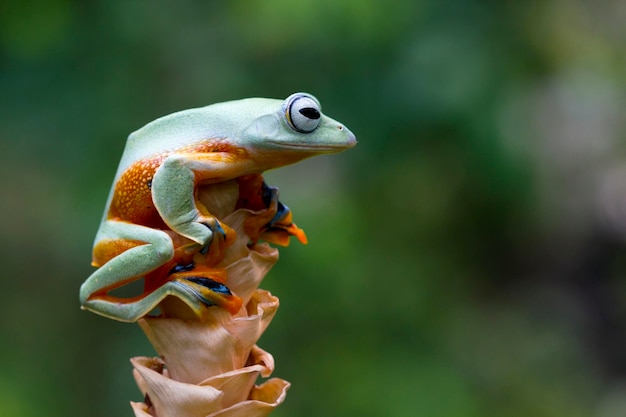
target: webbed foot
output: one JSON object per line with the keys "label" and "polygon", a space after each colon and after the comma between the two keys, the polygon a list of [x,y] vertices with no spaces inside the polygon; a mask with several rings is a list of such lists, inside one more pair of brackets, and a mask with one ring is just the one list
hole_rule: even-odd
{"label": "webbed foot", "polygon": [[212,235],[208,242],[200,248],[199,252],[207,257],[207,263],[216,263],[223,258],[225,249],[235,241],[236,237],[236,232],[228,226],[222,223],[217,219],[213,217],[207,217],[200,221],[199,223],[207,227],[212,233]]}
{"label": "webbed foot", "polygon": [[218,281],[208,277],[202,276],[185,276],[171,281],[171,283],[180,289],[183,294],[193,298],[193,301],[198,301],[207,306],[218,306],[228,311],[232,314],[236,314],[240,309],[242,305],[242,301],[240,297],[234,295],[226,285]]}
{"label": "webbed foot", "polygon": [[291,210],[285,205],[278,200],[278,189],[274,187],[270,187],[263,181],[263,200],[268,208],[276,211],[273,217],[265,226],[261,234],[261,238],[267,241],[285,246],[288,245],[290,236],[295,236],[301,243],[306,244],[308,241],[303,230],[299,228],[293,223]]}
{"label": "webbed foot", "polygon": [[290,236],[294,236],[302,243],[307,243],[306,234],[293,223],[290,209],[279,201],[279,193],[277,188],[268,186],[261,175],[257,174],[238,178],[239,192],[239,197],[236,208],[242,208],[256,212],[255,216],[250,217],[244,226],[245,232],[254,243],[261,239],[279,245],[288,246]]}
{"label": "webbed foot", "polygon": [[192,263],[186,264],[179,264],[175,266],[170,270],[169,279],[169,283],[178,289],[178,296],[190,306],[195,305],[194,310],[198,313],[201,309],[199,303],[205,306],[217,306],[223,308],[233,314],[237,313],[242,306],[242,302],[241,298],[233,294],[226,284],[227,274],[225,268],[213,268],[200,264]]}

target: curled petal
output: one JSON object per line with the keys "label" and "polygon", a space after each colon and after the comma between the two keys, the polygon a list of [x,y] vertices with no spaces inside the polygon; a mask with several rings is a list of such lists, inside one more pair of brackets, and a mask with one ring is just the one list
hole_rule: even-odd
{"label": "curled petal", "polygon": [[273,318],[279,306],[279,299],[267,291],[257,289],[253,294],[247,306],[249,316],[241,316],[228,321],[223,322],[222,325],[242,343],[242,347],[251,348],[258,340]]}
{"label": "curled petal", "polygon": [[159,417],[203,417],[222,408],[221,403],[222,392],[214,387],[187,384],[173,380],[151,368],[151,358],[132,358],[131,362],[135,368],[135,375],[139,386],[145,389],[145,393],[158,411]]}
{"label": "curled petal", "polygon": [[[255,345],[252,349],[250,357],[248,360],[249,365],[245,367],[223,374],[213,376],[199,383],[199,385],[209,385],[226,392],[227,390],[224,386],[233,385],[238,385],[230,380],[240,378],[241,375],[255,373],[259,374],[263,377],[268,377],[274,371],[274,360],[271,354],[267,352]],[[256,378],[258,374],[253,377]],[[248,392],[246,391],[246,397]]]}
{"label": "curled petal", "polygon": [[255,345],[251,352],[251,358],[255,364],[262,365],[261,376],[265,378],[269,377],[273,371],[275,366],[274,359],[272,355]]}
{"label": "curled petal", "polygon": [[210,386],[222,392],[221,407],[226,408],[243,401],[247,400],[250,392],[253,387],[256,380],[263,370],[263,366],[259,365],[254,365],[242,368],[223,374],[212,377],[200,383],[201,386]]}
{"label": "curled petal", "polygon": [[283,402],[286,396],[286,392],[290,385],[287,381],[278,378],[274,378],[267,381],[262,385],[254,387],[250,395],[250,399],[236,404],[231,407],[218,411],[207,416],[208,417],[264,417],[268,415],[279,405]]}
{"label": "curled petal", "polygon": [[231,291],[242,299],[245,306],[247,304],[252,294],[278,259],[278,251],[266,245],[255,245],[254,250],[248,252],[246,256],[226,266],[227,278],[227,285]]}
{"label": "curled petal", "polygon": [[[259,375],[270,376],[275,362],[270,354],[255,346],[252,350],[249,360],[250,365],[233,371],[211,377],[196,385],[178,382],[169,378],[164,369],[164,362],[159,358],[138,357],[131,359],[133,365],[135,378],[140,389],[153,404],[154,409],[158,410],[159,416],[202,416],[231,408],[231,412],[241,412],[245,410],[252,415],[265,415],[283,400],[285,391],[289,383],[275,378],[260,386],[253,386]],[[143,403],[131,403],[136,416],[144,417],[154,415],[151,407]]]}
{"label": "curled petal", "polygon": [[139,402],[133,402],[131,401],[130,403],[135,415],[135,417],[154,417],[149,412],[149,408],[147,404]]}
{"label": "curled petal", "polygon": [[266,377],[270,375],[274,367],[273,359],[270,354],[255,346],[248,362],[252,365],[223,374],[212,377],[200,383],[199,385],[207,386],[211,386],[221,391],[223,394],[221,402],[224,409],[232,406],[237,403],[248,400],[254,388],[254,384],[259,375]]}

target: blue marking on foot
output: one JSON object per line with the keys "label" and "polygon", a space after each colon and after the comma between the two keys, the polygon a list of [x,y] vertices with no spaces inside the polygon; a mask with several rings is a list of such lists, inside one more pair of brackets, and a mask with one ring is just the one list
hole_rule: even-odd
{"label": "blue marking on foot", "polygon": [[177,265],[172,268],[169,272],[169,275],[174,274],[172,273],[187,272],[193,270],[195,266],[193,262],[186,265]]}
{"label": "blue marking on foot", "polygon": [[287,213],[289,213],[290,209],[279,201],[278,202],[277,207],[277,211],[275,215],[272,219],[268,224],[269,227],[271,227],[285,217]]}
{"label": "blue marking on foot", "polygon": [[232,293],[227,286],[223,284],[209,278],[203,277],[189,277],[185,279],[195,283],[201,285],[214,292],[227,295],[232,295]]}

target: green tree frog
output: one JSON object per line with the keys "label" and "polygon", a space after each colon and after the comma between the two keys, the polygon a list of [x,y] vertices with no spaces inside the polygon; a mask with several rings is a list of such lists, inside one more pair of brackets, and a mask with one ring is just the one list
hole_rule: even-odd
{"label": "green tree frog", "polygon": [[[198,200],[196,191],[199,187],[240,178],[253,178],[264,171],[294,163],[311,156],[339,152],[354,146],[357,142],[354,134],[342,124],[322,114],[318,99],[306,93],[295,93],[284,100],[253,98],[215,104],[204,107],[176,112],[149,123],[129,136],[106,205],[105,212],[95,239],[92,265],[99,268],[80,286],[80,301],[83,308],[116,320],[132,322],[147,314],[167,296],[176,296],[188,305],[199,309],[211,305],[220,306],[234,313],[241,305],[225,285],[223,277],[197,277],[193,264],[183,265],[177,263],[176,252],[197,253],[218,252],[228,245],[234,231],[220,221]],[[108,292],[164,269],[168,271],[163,281],[147,286],[140,295],[127,298],[113,296]],[[285,207],[280,205],[277,216],[286,217]],[[273,193],[270,199],[278,200]]]}

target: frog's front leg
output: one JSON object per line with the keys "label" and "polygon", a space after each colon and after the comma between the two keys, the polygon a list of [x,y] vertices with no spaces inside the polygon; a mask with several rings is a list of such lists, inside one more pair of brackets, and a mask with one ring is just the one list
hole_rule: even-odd
{"label": "frog's front leg", "polygon": [[167,157],[155,173],[152,182],[152,198],[155,206],[165,223],[175,232],[197,243],[204,254],[213,242],[218,241],[225,247],[231,244],[235,238],[235,232],[212,215],[196,197],[196,188],[200,182],[216,182],[237,176],[240,165],[230,154],[220,153],[178,153]]}

